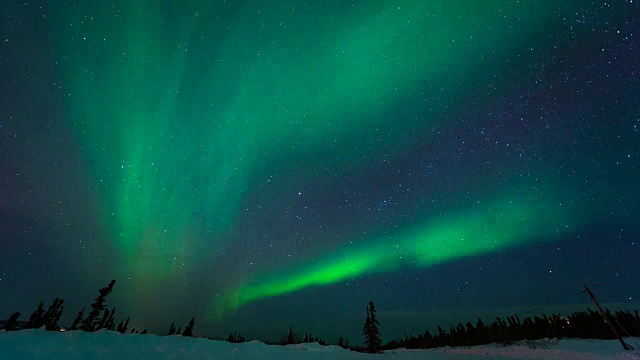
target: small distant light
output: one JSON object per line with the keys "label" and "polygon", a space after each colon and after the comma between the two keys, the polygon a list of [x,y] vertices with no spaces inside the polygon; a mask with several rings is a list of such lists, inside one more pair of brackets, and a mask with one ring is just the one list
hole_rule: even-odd
{"label": "small distant light", "polygon": [[66,332],[66,329],[62,328],[58,330],[61,332]]}

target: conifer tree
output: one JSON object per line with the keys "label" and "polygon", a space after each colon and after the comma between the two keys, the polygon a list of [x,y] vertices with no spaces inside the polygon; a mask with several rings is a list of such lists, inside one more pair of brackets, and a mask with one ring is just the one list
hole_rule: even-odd
{"label": "conifer tree", "polygon": [[341,336],[340,335],[338,342],[338,346],[343,347],[341,348],[347,349],[349,345],[348,344],[348,340],[345,338]]}
{"label": "conifer tree", "polygon": [[14,312],[5,323],[4,327],[7,331],[18,330],[17,320],[19,317],[21,313],[19,312]]}
{"label": "conifer tree", "polygon": [[176,333],[179,335],[182,333],[181,328],[182,330],[181,326],[180,326],[177,331]]}
{"label": "conifer tree", "polygon": [[58,326],[57,324],[62,314],[64,307],[64,299],[56,298],[45,314],[42,316],[43,323],[46,327],[46,329],[50,331],[55,330]]}
{"label": "conifer tree", "polygon": [[192,318],[182,334],[184,336],[192,337],[193,336],[194,318]]}
{"label": "conifer tree", "polygon": [[125,333],[127,329],[129,321],[129,316],[126,321],[123,319],[122,318],[117,328],[117,332],[121,333]]}
{"label": "conifer tree", "polygon": [[286,344],[294,344],[295,342],[295,336],[292,327],[290,327],[290,330],[288,336],[287,334]]}
{"label": "conifer tree", "polygon": [[168,335],[172,335],[176,332],[175,323],[176,322],[172,322],[172,323],[169,330]]}
{"label": "conifer tree", "polygon": [[109,330],[113,330],[115,326],[115,313],[116,309],[114,306],[111,311],[109,316],[107,319],[105,326],[105,328]]}
{"label": "conifer tree", "polygon": [[365,336],[365,340],[363,343],[366,345],[368,339],[367,337],[371,327],[371,321],[369,309],[368,304],[366,307],[366,318],[365,322],[363,326],[362,335]]}
{"label": "conifer tree", "polygon": [[245,342],[246,339],[245,339],[243,335],[239,334],[236,333],[238,332],[233,332],[235,333],[230,333],[226,341],[228,342],[235,343],[240,343]]}
{"label": "conifer tree", "polygon": [[101,288],[99,291],[100,295],[97,297],[92,305],[92,309],[88,316],[84,320],[82,324],[81,329],[88,332],[92,332],[98,329],[103,320],[100,317],[101,312],[105,309],[105,299],[111,292],[115,283],[115,280],[112,280],[107,287]]}
{"label": "conifer tree", "polygon": [[32,313],[26,326],[26,328],[40,328],[43,324],[44,309],[43,308],[43,302],[40,302],[40,303],[37,309]]}
{"label": "conifer tree", "polygon": [[368,351],[372,353],[377,352],[382,343],[380,336],[381,335],[378,328],[379,324],[376,316],[376,312],[373,301],[370,301],[366,309],[367,315],[363,329],[363,334],[365,338],[364,344]]}
{"label": "conifer tree", "polygon": [[110,313],[109,309],[105,309],[103,314],[98,324],[95,328],[94,331],[97,331],[106,327],[106,324],[108,319],[110,315]]}
{"label": "conifer tree", "polygon": [[129,321],[130,321],[130,317],[128,317],[123,326],[121,331],[119,332],[124,333],[125,333],[128,327]]}
{"label": "conifer tree", "polygon": [[82,321],[83,315],[85,308],[82,308],[74,320],[70,328],[70,330],[77,330],[78,324]]}

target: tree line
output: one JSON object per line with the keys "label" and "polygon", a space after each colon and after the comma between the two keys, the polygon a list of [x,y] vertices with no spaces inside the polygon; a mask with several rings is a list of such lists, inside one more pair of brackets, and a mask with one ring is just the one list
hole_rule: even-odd
{"label": "tree line", "polygon": [[[601,314],[588,308],[582,311],[576,311],[566,316],[558,314],[529,317],[521,319],[517,314],[505,317],[499,317],[487,325],[479,318],[474,326],[470,321],[465,324],[459,323],[447,331],[438,325],[437,333],[431,334],[428,330],[417,336],[409,335],[402,339],[391,340],[381,348],[386,349],[406,348],[411,349],[422,349],[449,346],[470,346],[494,343],[509,345],[518,341],[535,340],[546,338],[565,338],[616,339],[610,327]],[[640,336],[640,315],[636,309],[633,314],[629,311],[618,311],[612,312],[606,308],[605,312],[607,317],[622,336]]]}
{"label": "tree line", "polygon": [[[114,279],[106,286],[98,290],[99,294],[91,305],[89,313],[85,316],[85,308],[80,309],[70,326],[66,327],[59,325],[60,318],[64,310],[64,299],[56,298],[46,311],[43,301],[30,316],[28,321],[19,321],[20,312],[13,312],[6,321],[0,321],[0,328],[9,331],[44,328],[49,331],[76,331],[95,332],[103,329],[123,333],[127,333],[130,320],[130,316],[121,318],[120,322],[116,326],[116,307],[109,309],[106,304],[106,298],[113,290],[116,280]],[[369,302],[367,309],[367,315],[363,333],[366,339],[364,345],[360,347],[350,347],[347,338],[340,337],[337,342],[340,347],[362,351],[377,352],[382,343],[378,329],[379,324],[373,302]],[[313,336],[311,332],[305,332],[304,338],[290,327],[289,332],[276,343],[282,345],[317,342],[321,345],[327,345],[326,341],[317,336]],[[170,326],[167,335],[180,335],[192,338],[195,323],[195,319],[191,318],[190,322],[185,326],[184,330],[173,321]],[[229,334],[226,341],[234,343],[241,343],[248,340],[242,335],[235,332]],[[140,332],[132,328],[129,333],[147,334],[147,328]]]}
{"label": "tree line", "polygon": [[[470,346],[494,343],[509,345],[518,341],[535,340],[546,338],[574,338],[615,339],[611,325],[623,336],[640,336],[640,316],[638,312],[605,310],[606,321],[600,313],[590,309],[574,312],[565,316],[557,314],[521,318],[516,314],[505,317],[497,317],[492,323],[486,323],[480,318],[475,322],[459,323],[445,330],[438,324],[437,333],[431,334],[428,330],[416,336],[411,334],[399,339],[394,339],[383,344],[374,303],[370,301],[365,308],[366,314],[362,332],[364,340],[361,345],[350,344],[347,338],[339,337],[336,345],[355,351],[375,353],[398,348],[423,349],[450,346]],[[11,331],[24,329],[41,328],[51,331],[79,331],[93,332],[104,329],[124,333],[128,331],[130,317],[122,317],[116,326],[116,307],[109,309],[106,305],[106,298],[112,291],[116,281],[112,280],[107,286],[99,289],[99,294],[91,305],[89,313],[84,315],[85,308],[81,309],[69,327],[63,327],[58,324],[64,309],[64,300],[58,297],[46,309],[42,301],[27,321],[18,321],[21,314],[17,311],[11,315],[8,320],[0,323],[0,329]],[[316,342],[321,345],[328,345],[325,340],[308,332],[303,336],[290,327],[288,333],[281,337],[276,344],[284,345]],[[180,335],[192,338],[195,321],[192,317],[190,321],[184,328],[173,321],[166,335]],[[232,331],[226,339],[230,343],[241,343],[248,340],[241,334]],[[140,332],[132,328],[129,333],[147,334],[146,328]]]}
{"label": "tree line", "polygon": [[[107,286],[99,289],[99,295],[95,298],[88,315],[84,315],[85,307],[80,310],[69,327],[63,327],[58,324],[64,309],[64,300],[60,298],[56,298],[46,311],[42,301],[37,308],[30,316],[28,321],[18,321],[21,314],[20,312],[15,312],[5,321],[0,323],[0,329],[4,329],[7,331],[13,331],[25,329],[44,328],[49,331],[70,331],[79,330],[87,332],[94,332],[104,329],[123,333],[127,332],[130,320],[130,316],[121,319],[117,326],[115,317],[116,311],[116,307],[109,309],[106,305],[106,298],[111,293],[117,280],[112,280]],[[192,319],[182,332],[180,327],[177,332],[172,324],[169,335],[176,333],[185,336],[193,336],[194,319]],[[129,333],[147,334],[147,329],[139,331],[134,328]]]}

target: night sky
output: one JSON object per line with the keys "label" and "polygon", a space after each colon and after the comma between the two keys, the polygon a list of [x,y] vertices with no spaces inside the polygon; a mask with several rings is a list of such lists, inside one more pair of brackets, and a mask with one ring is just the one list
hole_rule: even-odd
{"label": "night sky", "polygon": [[586,307],[589,297],[577,293],[585,281],[606,306],[640,309],[640,65],[640,8],[637,1],[320,1],[26,1],[3,0],[0,7],[0,318],[20,310],[27,318],[41,300],[65,299],[64,325],[114,277],[117,283],[107,302],[122,315],[132,315],[131,326],[165,334],[173,320],[184,324],[196,317],[195,335],[224,336],[235,329],[252,338],[276,340],[293,326],[335,341],[340,334],[358,342],[368,300],[376,302],[384,340],[469,321],[544,307],[545,312]]}

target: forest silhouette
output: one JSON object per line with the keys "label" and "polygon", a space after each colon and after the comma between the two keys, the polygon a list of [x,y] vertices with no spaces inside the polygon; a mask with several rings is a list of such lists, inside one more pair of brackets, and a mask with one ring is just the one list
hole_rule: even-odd
{"label": "forest silhouette", "polygon": [[[476,322],[459,323],[446,329],[439,325],[436,333],[432,334],[428,330],[418,335],[408,334],[403,338],[393,339],[383,343],[374,303],[370,301],[366,306],[366,315],[362,331],[364,342],[350,344],[346,337],[340,336],[334,343],[343,348],[356,351],[374,353],[401,348],[414,349],[427,349],[448,346],[452,347],[471,346],[493,343],[507,346],[524,341],[531,347],[541,346],[546,347],[548,342],[531,342],[543,339],[579,338],[584,339],[615,339],[614,330],[623,337],[640,337],[640,315],[638,311],[603,309],[604,315],[589,308],[564,315],[557,314],[521,317],[517,314],[497,318],[488,324],[479,317]],[[116,281],[112,280],[107,286],[98,290],[99,294],[91,305],[89,313],[84,317],[85,308],[81,309],[69,327],[60,326],[59,322],[64,309],[64,300],[57,297],[46,310],[42,301],[27,321],[19,321],[21,314],[17,312],[12,313],[6,321],[0,321],[0,328],[9,331],[28,329],[44,328],[49,331],[78,331],[93,332],[104,329],[117,332],[147,334],[147,330],[127,329],[131,316],[123,317],[116,327],[115,308],[107,308],[106,299],[113,289]],[[274,344],[284,345],[316,342],[322,345],[329,345],[327,341],[306,331],[304,336],[290,327],[288,332]],[[171,336],[177,335],[192,337],[196,319],[192,318],[184,327],[172,322],[166,335]],[[240,343],[250,340],[237,332],[233,332],[224,340],[234,343]],[[213,341],[212,337],[202,336]]]}

